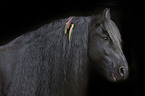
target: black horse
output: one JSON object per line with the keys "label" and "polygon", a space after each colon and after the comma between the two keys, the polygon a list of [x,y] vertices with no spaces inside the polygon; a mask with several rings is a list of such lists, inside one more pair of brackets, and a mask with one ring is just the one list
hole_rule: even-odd
{"label": "black horse", "polygon": [[65,19],[58,20],[46,25],[42,26],[38,30],[24,34],[17,38],[11,42],[5,45],[0,47],[0,95],[5,96],[85,96],[88,94],[88,90],[90,70],[95,70],[109,80],[113,82],[123,80],[127,78],[128,72],[128,67],[127,62],[121,48],[121,37],[118,29],[115,24],[110,18],[110,10],[106,8],[101,14],[95,16],[81,17],[73,17]]}

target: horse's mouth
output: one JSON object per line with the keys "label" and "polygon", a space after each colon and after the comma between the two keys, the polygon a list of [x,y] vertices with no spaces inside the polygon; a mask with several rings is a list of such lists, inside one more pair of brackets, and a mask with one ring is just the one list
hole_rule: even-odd
{"label": "horse's mouth", "polygon": [[111,76],[113,82],[121,81],[126,79],[127,78],[123,75],[121,73],[119,77],[115,75],[114,71],[113,70],[111,74],[112,78]]}

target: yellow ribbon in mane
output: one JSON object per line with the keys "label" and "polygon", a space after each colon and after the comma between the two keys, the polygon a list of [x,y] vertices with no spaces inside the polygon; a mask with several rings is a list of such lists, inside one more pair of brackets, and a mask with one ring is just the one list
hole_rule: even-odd
{"label": "yellow ribbon in mane", "polygon": [[65,34],[67,34],[67,30],[69,29],[69,43],[70,41],[71,36],[72,32],[73,27],[74,29],[74,24],[71,24],[71,25],[70,29],[66,27],[68,27],[68,23],[67,21],[65,28]]}

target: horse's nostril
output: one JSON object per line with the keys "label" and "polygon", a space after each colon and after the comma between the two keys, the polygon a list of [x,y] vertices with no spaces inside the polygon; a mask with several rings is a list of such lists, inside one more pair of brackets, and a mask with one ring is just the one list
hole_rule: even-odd
{"label": "horse's nostril", "polygon": [[121,76],[124,76],[125,70],[125,69],[122,65],[119,69],[119,72]]}

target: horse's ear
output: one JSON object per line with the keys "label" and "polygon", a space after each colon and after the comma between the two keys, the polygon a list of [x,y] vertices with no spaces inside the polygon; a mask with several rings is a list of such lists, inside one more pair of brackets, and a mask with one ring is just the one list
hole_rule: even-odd
{"label": "horse's ear", "polygon": [[107,8],[103,11],[103,15],[105,19],[110,19],[111,18],[110,14],[110,10],[111,9]]}

